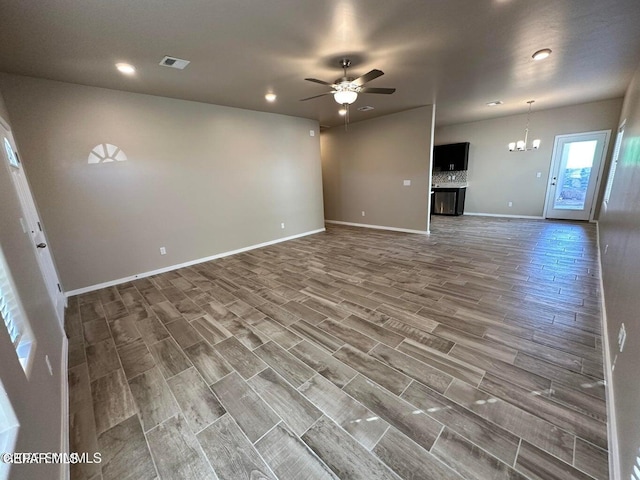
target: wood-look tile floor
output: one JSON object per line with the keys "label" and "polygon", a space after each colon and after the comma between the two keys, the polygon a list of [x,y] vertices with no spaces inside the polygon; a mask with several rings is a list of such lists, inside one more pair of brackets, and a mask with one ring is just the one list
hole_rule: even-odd
{"label": "wood-look tile floor", "polygon": [[349,479],[604,479],[608,478],[606,416],[595,226],[584,223],[472,217],[434,217],[431,237],[329,225],[326,232],[70,298],[66,321],[70,344],[69,374],[71,451],[102,453],[102,464],[72,465],[72,479]]}

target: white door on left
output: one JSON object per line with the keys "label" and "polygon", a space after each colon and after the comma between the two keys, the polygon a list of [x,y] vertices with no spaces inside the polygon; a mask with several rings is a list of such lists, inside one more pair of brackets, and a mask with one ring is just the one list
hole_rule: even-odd
{"label": "white door on left", "polygon": [[0,120],[0,136],[2,156],[9,166],[12,179],[21,203],[23,216],[20,220],[24,231],[30,236],[38,260],[39,266],[45,281],[49,295],[56,309],[56,314],[60,323],[64,328],[64,309],[66,300],[59,281],[58,276],[46,236],[22,166],[12,134]]}

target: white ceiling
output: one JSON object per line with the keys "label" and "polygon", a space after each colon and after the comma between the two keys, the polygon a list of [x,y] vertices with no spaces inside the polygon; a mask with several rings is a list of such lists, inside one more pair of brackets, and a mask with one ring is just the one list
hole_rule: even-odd
{"label": "white ceiling", "polygon": [[[393,95],[360,95],[350,114],[353,121],[435,103],[437,124],[442,125],[525,112],[528,99],[536,99],[534,110],[622,96],[640,60],[640,4],[638,0],[42,0],[0,0],[0,71],[110,88],[318,119],[323,126],[342,123],[331,95],[301,103],[299,99],[325,92],[324,86],[304,81],[305,76],[333,81],[342,75],[337,60],[345,55],[354,61],[350,74],[356,77],[376,67],[386,73],[367,86],[397,88]],[[166,54],[192,61],[183,72],[157,65]],[[113,68],[116,62],[129,62],[138,68],[135,77],[125,77]],[[552,48],[552,57],[535,63],[530,56],[540,48]],[[279,96],[273,105],[264,101],[268,90]],[[367,104],[376,108],[363,114],[354,109]],[[491,100],[502,100],[504,105],[492,108],[484,105]]]}

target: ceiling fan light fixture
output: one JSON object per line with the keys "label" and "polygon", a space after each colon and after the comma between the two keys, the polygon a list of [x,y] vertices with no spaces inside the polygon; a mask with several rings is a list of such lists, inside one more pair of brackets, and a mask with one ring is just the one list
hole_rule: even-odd
{"label": "ceiling fan light fixture", "polygon": [[340,109],[339,108],[338,112],[340,116],[345,116],[347,114],[347,110],[346,107],[344,107]]}
{"label": "ceiling fan light fixture", "polygon": [[545,59],[549,57],[552,52],[552,50],[548,48],[547,48],[536,51],[532,56],[532,58],[537,61]]}
{"label": "ceiling fan light fixture", "polygon": [[339,90],[334,93],[334,99],[337,103],[342,105],[355,103],[358,95],[354,90],[342,89],[344,90]]}

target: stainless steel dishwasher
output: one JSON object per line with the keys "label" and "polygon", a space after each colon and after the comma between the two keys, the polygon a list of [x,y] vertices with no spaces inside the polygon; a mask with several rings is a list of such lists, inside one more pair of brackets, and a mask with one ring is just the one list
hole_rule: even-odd
{"label": "stainless steel dishwasher", "polygon": [[462,215],[464,210],[464,205],[466,190],[465,186],[460,188],[434,188],[433,202],[432,209],[432,213],[438,215]]}

